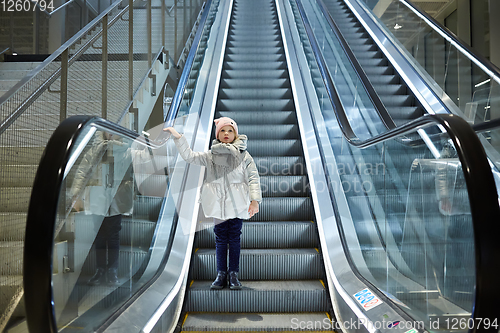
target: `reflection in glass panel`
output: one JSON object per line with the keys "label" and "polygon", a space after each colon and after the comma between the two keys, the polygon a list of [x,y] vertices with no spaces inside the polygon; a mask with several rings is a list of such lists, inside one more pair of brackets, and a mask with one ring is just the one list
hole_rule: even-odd
{"label": "reflection in glass panel", "polygon": [[[485,103],[488,99],[499,98],[499,91],[495,92],[494,85],[498,85],[498,78],[494,78],[484,67],[480,67],[465,54],[455,42],[450,41],[445,38],[402,2],[398,0],[378,1],[361,0],[367,9],[373,13],[373,17],[380,22],[388,37],[405,52],[407,57],[437,95],[444,99],[448,96],[452,103],[450,107],[454,112],[459,111],[469,122],[475,124],[492,120],[499,116],[485,112]],[[449,17],[449,27],[453,27],[454,16]]]}
{"label": "reflection in glass panel", "polygon": [[[160,210],[168,187],[170,170],[165,148],[155,151],[149,150],[131,140],[104,131],[91,126],[86,134],[81,137],[75,147],[75,154],[81,152],[73,165],[69,164],[65,179],[66,196],[61,199],[55,235],[53,286],[54,284],[54,301],[58,326],[65,331],[71,331],[77,327],[90,331],[94,325],[98,325],[127,300],[146,280],[142,278],[151,253],[150,249],[157,224]],[[148,272],[149,278],[154,272]]]}

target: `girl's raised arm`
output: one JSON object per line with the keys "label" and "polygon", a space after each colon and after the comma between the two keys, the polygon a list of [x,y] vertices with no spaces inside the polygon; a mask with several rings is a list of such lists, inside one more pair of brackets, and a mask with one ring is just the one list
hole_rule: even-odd
{"label": "girl's raised arm", "polygon": [[172,127],[169,127],[162,129],[168,133],[169,131],[174,138],[174,142],[182,158],[188,163],[190,163],[205,166],[208,164],[210,157],[210,152],[195,152],[190,148],[188,143],[184,136],[179,133]]}

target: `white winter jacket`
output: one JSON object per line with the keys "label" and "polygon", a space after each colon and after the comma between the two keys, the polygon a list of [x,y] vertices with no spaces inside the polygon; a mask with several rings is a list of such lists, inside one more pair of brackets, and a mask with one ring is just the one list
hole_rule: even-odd
{"label": "white winter jacket", "polygon": [[205,179],[201,191],[201,203],[203,211],[206,217],[213,217],[222,220],[236,218],[249,219],[248,209],[251,201],[262,202],[262,195],[260,185],[260,180],[256,166],[252,157],[246,150],[247,135],[239,135],[235,141],[229,144],[214,140],[210,152],[193,152],[184,136],[174,141],[183,159],[187,162],[206,167]]}

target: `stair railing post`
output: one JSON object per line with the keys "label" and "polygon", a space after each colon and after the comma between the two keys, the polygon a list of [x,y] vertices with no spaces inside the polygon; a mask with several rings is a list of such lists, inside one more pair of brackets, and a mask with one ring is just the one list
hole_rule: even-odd
{"label": "stair railing post", "polygon": [[129,50],[129,60],[128,58],[129,66],[129,100],[132,101],[133,99],[133,0],[128,0],[129,6],[129,34],[128,38]]}
{"label": "stair railing post", "polygon": [[108,92],[107,86],[108,86],[107,78],[108,79],[107,75],[108,59],[108,15],[104,15],[102,23],[103,28],[102,41],[102,118],[107,120],[108,116],[107,108]]}
{"label": "stair railing post", "polygon": [[68,82],[68,65],[69,53],[69,49],[66,48],[61,55],[61,68],[60,101],[60,120],[61,122],[67,118],[67,98],[68,90],[67,92]]}
{"label": "stair railing post", "polygon": [[162,17],[161,15],[162,23],[162,45],[166,50],[166,34],[165,27],[166,23],[165,10],[166,12],[165,0],[162,0],[161,3],[161,9]]}
{"label": "stair railing post", "polygon": [[152,16],[152,10],[151,1],[147,1],[147,33],[148,53],[148,68],[149,70],[152,66]]}
{"label": "stair railing post", "polygon": [[177,37],[178,32],[178,28],[177,11],[177,1],[174,0],[174,63],[177,63],[178,55],[178,46],[177,48],[178,40],[178,35]]}

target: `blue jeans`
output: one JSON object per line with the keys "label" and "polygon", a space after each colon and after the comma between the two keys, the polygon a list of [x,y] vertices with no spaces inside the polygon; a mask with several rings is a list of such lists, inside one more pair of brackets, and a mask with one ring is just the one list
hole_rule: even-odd
{"label": "blue jeans", "polygon": [[216,249],[217,271],[227,271],[227,259],[228,245],[229,247],[229,271],[239,271],[240,247],[241,249],[240,239],[243,219],[238,218],[233,218],[220,223],[215,222],[214,230],[216,237]]}

